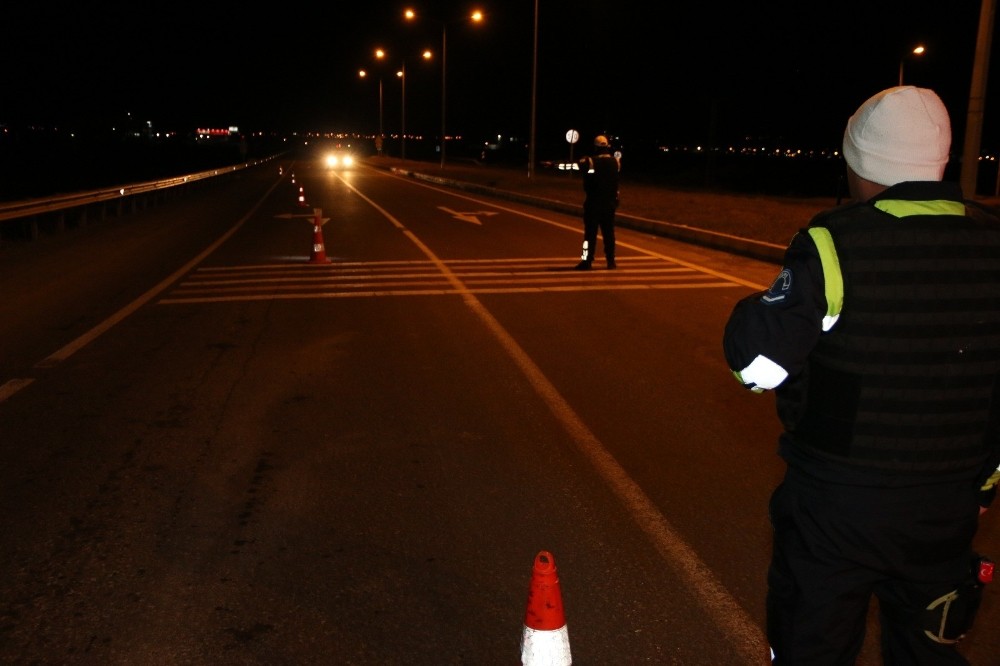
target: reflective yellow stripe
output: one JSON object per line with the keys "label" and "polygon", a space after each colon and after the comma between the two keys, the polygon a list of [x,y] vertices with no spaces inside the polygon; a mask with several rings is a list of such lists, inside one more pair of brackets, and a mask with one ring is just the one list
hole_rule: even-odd
{"label": "reflective yellow stripe", "polygon": [[1000,469],[996,469],[993,473],[980,488],[981,491],[988,491],[997,485],[998,481],[1000,481]]}
{"label": "reflective yellow stripe", "polygon": [[829,229],[822,227],[810,227],[808,231],[819,253],[824,275],[825,293],[827,304],[827,317],[837,318],[843,308],[843,278],[839,263],[839,259]]}
{"label": "reflective yellow stripe", "polygon": [[[829,230],[823,227],[812,227],[807,230],[817,248],[823,269],[827,307],[824,330],[829,330],[843,309],[843,278],[839,263],[839,259]],[[875,207],[898,218],[902,218],[915,215],[951,215],[964,216],[966,212],[965,203],[951,200],[939,200],[921,201],[884,199],[875,201]]]}
{"label": "reflective yellow stripe", "polygon": [[874,203],[875,207],[889,214],[899,218],[915,215],[953,215],[964,216],[966,211],[964,203],[948,200],[913,201],[909,200],[887,200],[879,200]]}

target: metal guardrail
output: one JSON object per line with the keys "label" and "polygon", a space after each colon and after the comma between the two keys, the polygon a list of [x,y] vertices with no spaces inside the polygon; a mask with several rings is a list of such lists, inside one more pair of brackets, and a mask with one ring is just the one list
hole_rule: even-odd
{"label": "metal guardrail", "polygon": [[10,202],[0,202],[0,222],[13,219],[25,218],[85,206],[91,204],[125,199],[132,196],[156,192],[249,168],[275,158],[270,157],[261,160],[169,178],[124,185],[103,189]]}

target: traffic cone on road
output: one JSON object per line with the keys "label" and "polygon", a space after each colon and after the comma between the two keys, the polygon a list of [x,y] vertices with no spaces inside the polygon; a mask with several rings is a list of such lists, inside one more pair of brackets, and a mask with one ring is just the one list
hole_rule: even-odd
{"label": "traffic cone on road", "polygon": [[301,207],[307,207],[307,204],[305,200],[304,189],[301,185],[298,191],[298,205]]}
{"label": "traffic cone on road", "polygon": [[322,209],[314,208],[314,214],[313,245],[309,263],[329,263],[330,261],[326,256],[324,240],[322,229],[323,220],[322,219]]}
{"label": "traffic cone on road", "polygon": [[571,654],[556,566],[552,554],[546,551],[541,551],[535,557],[521,642],[521,666],[569,666],[572,662]]}

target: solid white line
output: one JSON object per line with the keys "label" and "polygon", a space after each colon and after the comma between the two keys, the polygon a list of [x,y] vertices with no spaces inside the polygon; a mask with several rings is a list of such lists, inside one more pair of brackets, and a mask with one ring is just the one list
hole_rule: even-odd
{"label": "solid white line", "polygon": [[261,205],[282,180],[278,180],[268,189],[257,203],[229,230],[197,256],[154,287],[98,325],[47,357],[35,364],[35,368],[47,368],[58,364],[88,344],[161,293],[200,263],[240,229]]}
{"label": "solid white line", "polygon": [[35,380],[32,378],[16,378],[8,381],[1,386],[0,387],[0,402],[4,401],[20,390],[31,384]]}

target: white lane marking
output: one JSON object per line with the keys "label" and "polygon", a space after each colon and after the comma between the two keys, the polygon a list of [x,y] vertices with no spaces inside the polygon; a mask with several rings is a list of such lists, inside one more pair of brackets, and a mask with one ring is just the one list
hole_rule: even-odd
{"label": "white lane marking", "polygon": [[[157,304],[203,303],[258,300],[263,301],[293,299],[409,295],[445,295],[458,293],[432,262],[421,260],[363,262],[347,261],[324,266],[275,264],[245,266],[201,267],[190,273],[160,300]],[[465,291],[480,294],[529,294],[637,290],[667,290],[707,288],[738,288],[737,284],[653,257],[632,255],[619,259],[619,270],[584,273],[553,265],[560,258],[480,259],[443,260],[454,276],[460,279]]]}
{"label": "white lane marking", "polygon": [[[230,229],[200,254],[157,285],[98,325],[50,355],[35,364],[34,368],[47,368],[55,366],[88,344],[142,306],[155,298],[213,252],[243,226],[282,181],[280,178],[271,186],[251,209]],[[34,378],[11,379],[0,387],[0,402],[4,401],[33,382]]]}
{"label": "white lane marking", "polygon": [[518,343],[438,257],[398,220],[344,180],[346,185],[402,231],[446,277],[468,306],[490,330],[579,448],[623,503],[627,511],[651,540],[663,558],[669,562],[687,582],[686,589],[714,619],[719,640],[728,640],[742,655],[747,663],[757,663],[769,647],[766,639],[753,620],[718,580],[710,569],[676,531],[639,486],[627,474]]}
{"label": "white lane marking", "polygon": [[1,386],[0,387],[0,402],[4,401],[15,393],[31,384],[35,380],[32,378],[16,378],[8,381]]}

